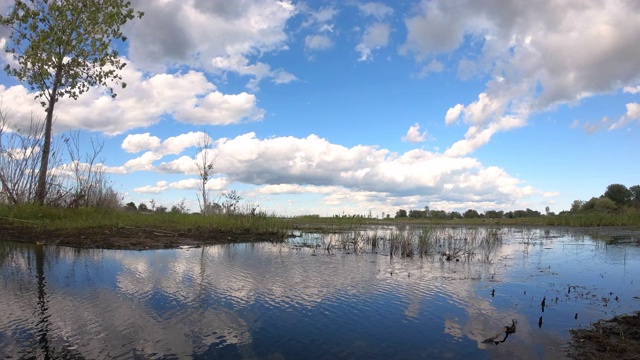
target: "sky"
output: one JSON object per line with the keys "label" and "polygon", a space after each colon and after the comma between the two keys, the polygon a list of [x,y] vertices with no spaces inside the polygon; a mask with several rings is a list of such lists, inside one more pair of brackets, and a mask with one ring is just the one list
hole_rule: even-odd
{"label": "sky", "polygon": [[[79,130],[82,149],[89,149],[92,140],[105,143],[98,158],[125,203],[154,203],[168,207],[184,200],[191,211],[199,211],[197,161],[203,157],[200,145],[207,138],[212,146],[207,155],[215,161],[209,188],[215,201],[225,192],[236,190],[247,204],[277,215],[394,214],[398,209],[477,210],[568,210],[573,200],[585,200],[602,195],[609,184],[639,185],[640,115],[640,2],[632,0],[575,1],[455,0],[409,1],[133,0],[133,7],[146,15],[125,25],[126,43],[113,44],[127,65],[120,73],[127,85],[113,100],[102,88],[93,88],[76,100],[63,98],[56,106],[55,136]],[[0,97],[2,109],[14,126],[26,126],[32,116],[44,118],[45,113],[28,89],[4,73],[0,74]],[[0,10],[5,13],[13,1],[0,0]],[[5,45],[9,30],[1,29],[0,42]],[[1,66],[13,60],[3,53]]]}

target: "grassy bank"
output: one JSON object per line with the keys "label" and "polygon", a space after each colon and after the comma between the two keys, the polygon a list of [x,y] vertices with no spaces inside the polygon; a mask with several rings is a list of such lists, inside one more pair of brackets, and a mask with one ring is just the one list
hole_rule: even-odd
{"label": "grassy bank", "polygon": [[236,215],[202,216],[193,214],[145,212],[97,209],[93,208],[66,209],[35,206],[18,206],[16,207],[0,207],[0,240],[12,240],[36,242],[40,241],[82,247],[121,248],[165,248],[188,244],[284,240],[289,233],[290,223],[283,219],[260,213],[252,216],[246,215]]}
{"label": "grassy bank", "polygon": [[224,231],[258,233],[268,231],[284,231],[288,224],[280,218],[259,214],[251,216],[246,215],[229,216],[225,215],[204,217],[199,215],[167,212],[161,213],[152,213],[132,211],[121,211],[90,208],[68,209],[33,206],[21,206],[19,207],[6,207],[0,208],[0,216],[4,222],[27,227],[39,227],[51,229],[70,230],[90,228],[129,227],[150,228],[177,232],[203,228],[214,228]]}

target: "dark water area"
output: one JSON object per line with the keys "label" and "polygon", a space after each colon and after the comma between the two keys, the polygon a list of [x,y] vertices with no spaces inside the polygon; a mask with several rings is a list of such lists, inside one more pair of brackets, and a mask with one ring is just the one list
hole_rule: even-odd
{"label": "dark water area", "polygon": [[[603,241],[569,230],[507,229],[501,243],[488,258],[447,261],[440,256],[404,258],[391,256],[383,251],[324,251],[322,246],[297,246],[319,242],[320,235],[308,235],[286,244],[265,243],[222,245],[188,249],[141,251],[95,250],[0,242],[0,358],[29,359],[244,359],[555,359],[564,357],[570,329],[585,327],[599,319],[640,310],[640,247],[630,244],[608,245]],[[504,330],[515,319],[518,328],[502,342],[482,342]]]}

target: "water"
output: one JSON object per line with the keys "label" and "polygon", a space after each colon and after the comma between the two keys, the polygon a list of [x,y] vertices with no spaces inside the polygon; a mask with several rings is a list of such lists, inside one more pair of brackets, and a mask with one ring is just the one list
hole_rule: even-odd
{"label": "water", "polygon": [[[519,359],[562,358],[570,329],[588,326],[591,322],[640,309],[640,248],[629,244],[609,245],[572,230],[505,230],[504,240],[487,261],[444,261],[439,256],[407,258],[391,257],[382,249],[376,253],[369,251],[333,251],[329,254],[321,248],[261,243],[215,246],[193,249],[146,251],[80,250],[70,248],[0,242],[0,358],[99,359],[338,359],[413,359],[422,358],[481,359],[504,358]],[[483,343],[513,321],[517,320],[517,331],[501,343]],[[320,242],[318,235],[295,240],[298,244]],[[540,303],[546,297],[544,313]]]}

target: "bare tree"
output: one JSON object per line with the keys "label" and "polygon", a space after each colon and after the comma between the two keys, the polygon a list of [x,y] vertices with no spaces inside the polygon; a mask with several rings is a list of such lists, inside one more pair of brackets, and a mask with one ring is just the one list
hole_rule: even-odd
{"label": "bare tree", "polygon": [[[102,164],[96,162],[104,144],[92,140],[92,151],[81,156],[80,151],[80,138],[79,132],[63,137],[63,142],[66,146],[70,162],[62,165],[58,146],[59,142],[52,142],[50,163],[53,167],[47,172],[47,196],[44,203],[54,206],[67,207],[93,206],[114,208],[119,207],[121,200],[120,196],[115,192]],[[11,125],[7,119],[7,111],[0,111],[0,201],[14,205],[32,202],[37,200],[38,171],[41,161],[44,126],[42,122],[32,121],[28,128],[24,130]]]}
{"label": "bare tree", "polygon": [[201,132],[201,134],[197,144],[198,153],[195,158],[199,179],[199,190],[198,201],[202,215],[207,217],[211,212],[211,208],[210,191],[207,186],[213,172],[215,161],[217,157],[213,147],[213,141],[207,132]]}
{"label": "bare tree", "polygon": [[[34,201],[37,184],[37,170],[40,162],[44,128],[43,123],[36,121],[32,118],[31,122],[26,129],[17,128],[10,123],[7,118],[8,112],[0,109],[0,201],[7,202],[14,205]],[[46,183],[51,184],[50,178]]]}
{"label": "bare tree", "polygon": [[182,199],[177,203],[172,206],[171,211],[173,213],[187,214],[188,210],[186,203],[186,199]]}
{"label": "bare tree", "polygon": [[91,151],[81,154],[80,133],[81,132],[77,131],[63,137],[63,141],[66,145],[70,163],[62,166],[58,170],[66,174],[70,182],[64,186],[65,191],[59,191],[60,198],[55,199],[54,204],[56,203],[70,207],[85,207],[90,206],[112,208],[119,207],[121,200],[119,196],[114,190],[111,182],[105,170],[103,162],[99,162],[98,158],[104,147],[104,143],[91,137]]}
{"label": "bare tree", "polygon": [[238,209],[238,205],[243,198],[234,190],[229,191],[231,192],[226,192],[222,193],[222,197],[225,199],[222,205],[223,210],[226,215],[235,215]]}

